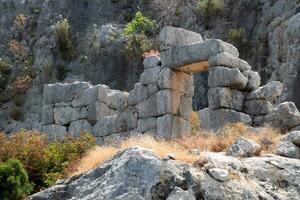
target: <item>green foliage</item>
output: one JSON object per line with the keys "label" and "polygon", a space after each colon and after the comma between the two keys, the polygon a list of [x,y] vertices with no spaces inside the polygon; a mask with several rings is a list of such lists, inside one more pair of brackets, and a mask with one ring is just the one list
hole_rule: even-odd
{"label": "green foliage", "polygon": [[56,34],[57,42],[62,58],[66,60],[70,60],[74,58],[75,54],[73,44],[70,38],[70,25],[67,19],[62,19],[55,24],[55,28]]}
{"label": "green foliage", "polygon": [[158,32],[159,27],[156,22],[155,20],[152,20],[145,16],[139,11],[135,14],[135,15],[134,19],[130,22],[126,24],[125,28],[123,30],[123,34],[128,37],[129,36],[135,34],[142,34],[148,36],[146,37],[150,37],[154,35]]}
{"label": "green foliage", "polygon": [[28,180],[28,176],[20,161],[18,160],[13,159],[9,159],[9,160],[2,164],[0,162],[0,199],[3,200],[18,200],[23,198],[27,195],[32,191],[32,186]]}
{"label": "green foliage", "polygon": [[70,71],[67,69],[66,68],[66,67],[62,65],[58,65],[57,68],[57,74],[56,78],[61,81],[62,81],[67,77],[67,73]]}
{"label": "green foliage", "polygon": [[225,3],[224,5],[224,0],[198,0],[196,6],[196,8],[200,14],[204,17],[207,30],[209,27],[210,18],[212,17],[212,16],[220,14],[224,9]]}
{"label": "green foliage", "polygon": [[29,176],[29,180],[35,185],[34,191],[39,191],[39,190],[50,186],[57,181],[57,179],[61,178],[71,173],[76,162],[91,148],[95,145],[95,138],[89,134],[83,134],[78,138],[67,137],[62,140],[49,143],[47,141],[47,137],[39,132],[29,132],[24,130],[11,137],[6,137],[0,134],[0,161],[4,162],[11,158],[15,158],[21,161]]}
{"label": "green foliage", "polygon": [[196,4],[197,10],[198,10],[205,16],[207,16],[215,14],[223,10],[224,8],[224,1],[222,0],[198,0],[197,5]]}
{"label": "green foliage", "polygon": [[229,30],[227,35],[228,39],[228,42],[231,43],[238,48],[239,52],[240,50],[241,57],[246,58],[251,54],[251,44],[248,40],[246,35],[246,31],[245,28],[239,28],[235,29],[231,29]]}
{"label": "green foliage", "polygon": [[143,34],[136,34],[128,38],[128,39],[124,48],[124,52],[128,59],[137,58],[142,58],[143,53],[144,53],[151,50],[159,48],[156,45],[155,41],[152,40]]}

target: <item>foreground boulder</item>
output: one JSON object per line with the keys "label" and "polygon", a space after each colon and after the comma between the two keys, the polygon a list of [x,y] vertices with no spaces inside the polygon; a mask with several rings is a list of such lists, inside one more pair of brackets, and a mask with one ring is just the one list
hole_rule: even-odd
{"label": "foreground boulder", "polygon": [[240,158],[230,157],[222,153],[206,153],[205,166],[211,167],[192,167],[191,165],[172,160],[163,160],[155,155],[152,151],[141,148],[135,147],[119,153],[109,160],[92,170],[84,174],[64,180],[58,182],[53,186],[42,192],[35,194],[28,198],[30,200],[69,200],[73,199],[92,200],[103,200],[107,199],[112,200],[155,200],[166,199],[171,200],[220,199],[234,199],[239,200],[246,199],[250,200],[265,199],[299,199],[300,179],[299,175],[300,169],[300,160],[286,158],[281,156],[269,155],[265,157]]}
{"label": "foreground boulder", "polygon": [[228,151],[227,154],[231,156],[242,157],[249,157],[260,154],[261,146],[254,141],[249,139],[239,138],[230,146]]}

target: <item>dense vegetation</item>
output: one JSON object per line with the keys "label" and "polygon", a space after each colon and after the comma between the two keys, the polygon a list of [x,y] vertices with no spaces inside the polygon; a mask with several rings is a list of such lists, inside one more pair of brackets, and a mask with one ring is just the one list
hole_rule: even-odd
{"label": "dense vegetation", "polygon": [[[8,137],[3,134],[0,134],[0,162],[4,163],[9,162],[3,167],[4,173],[10,173],[10,167],[6,165],[16,166],[18,164],[11,163],[10,159],[16,159],[21,162],[28,174],[29,180],[33,187],[33,193],[52,185],[59,179],[71,173],[74,166],[79,159],[91,148],[95,145],[95,138],[89,134],[83,134],[78,138],[67,137],[60,141],[47,142],[47,137],[39,132],[32,132],[22,131],[10,137]],[[22,173],[22,177],[24,175],[23,171],[20,169]],[[1,191],[6,188],[0,188]],[[19,176],[18,174],[11,176]]]}

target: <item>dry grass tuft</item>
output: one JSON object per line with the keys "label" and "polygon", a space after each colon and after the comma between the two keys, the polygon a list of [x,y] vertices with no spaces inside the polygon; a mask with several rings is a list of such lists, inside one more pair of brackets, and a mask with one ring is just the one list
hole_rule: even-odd
{"label": "dry grass tuft", "polygon": [[261,128],[254,131],[242,123],[234,123],[227,125],[216,133],[199,131],[175,140],[169,141],[156,141],[153,137],[146,135],[127,139],[119,144],[110,146],[98,146],[91,150],[79,163],[79,165],[75,172],[70,175],[75,175],[89,171],[114,155],[119,151],[135,146],[151,149],[155,153],[162,158],[167,156],[171,153],[175,154],[177,160],[189,163],[196,163],[204,157],[202,153],[199,157],[188,152],[192,149],[199,149],[203,151],[210,151],[217,152],[226,151],[228,148],[237,138],[242,137],[252,139],[262,145],[262,153],[268,153],[272,152],[275,145],[280,139],[280,132],[274,128],[266,127]]}

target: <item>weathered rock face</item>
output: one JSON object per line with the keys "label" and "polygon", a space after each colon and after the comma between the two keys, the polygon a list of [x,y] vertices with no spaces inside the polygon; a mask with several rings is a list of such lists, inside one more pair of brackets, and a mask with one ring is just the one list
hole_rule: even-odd
{"label": "weathered rock face", "polygon": [[119,153],[110,160],[88,172],[72,178],[60,181],[50,188],[46,190],[31,196],[28,200],[57,200],[82,199],[86,200],[99,199],[142,199],[146,200],[155,199],[162,199],[175,200],[182,199],[186,200],[205,199],[248,199],[252,200],[261,199],[298,199],[299,195],[298,191],[300,186],[299,174],[300,166],[299,160],[272,155],[261,157],[244,158],[240,159],[233,157],[229,157],[221,153],[206,153],[206,164],[201,168],[195,168],[190,165],[171,160],[163,160],[156,156],[150,151],[142,148],[134,147]]}
{"label": "weathered rock face", "polygon": [[260,145],[258,144],[254,141],[249,139],[240,138],[234,142],[229,148],[227,154],[231,156],[242,157],[249,157],[254,156],[259,154],[261,149]]}

